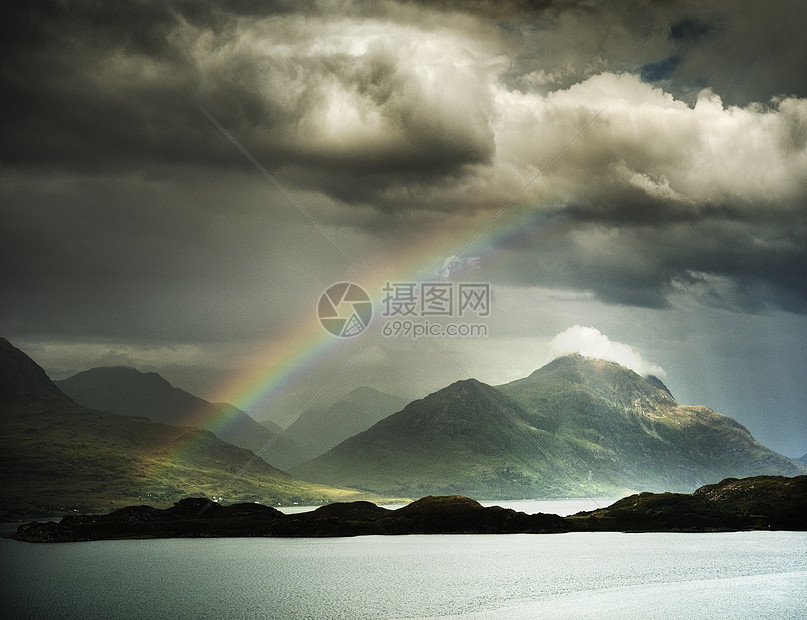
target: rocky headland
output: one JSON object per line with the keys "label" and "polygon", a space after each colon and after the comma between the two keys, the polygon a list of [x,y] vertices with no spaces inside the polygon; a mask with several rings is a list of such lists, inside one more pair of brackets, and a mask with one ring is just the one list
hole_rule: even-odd
{"label": "rocky headland", "polygon": [[11,538],[31,542],[72,542],[98,540],[197,537],[333,537],[366,535],[556,533],[575,531],[668,531],[695,532],[776,529],[783,530],[807,530],[807,477],[757,476],[743,479],[730,478],[713,485],[703,486],[691,494],[669,493],[642,493],[627,497],[606,508],[565,517],[539,513],[530,515],[501,507],[484,507],[475,500],[461,496],[428,496],[396,510],[385,509],[367,501],[328,504],[310,512],[287,515],[274,508],[254,503],[243,503],[226,506],[201,498],[186,498],[165,510],[146,506],[129,506],[104,515],[66,516],[60,522],[28,523],[21,526]]}

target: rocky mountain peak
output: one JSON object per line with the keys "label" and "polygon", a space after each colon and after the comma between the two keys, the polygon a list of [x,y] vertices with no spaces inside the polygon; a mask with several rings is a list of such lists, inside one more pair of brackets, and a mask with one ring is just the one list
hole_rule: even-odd
{"label": "rocky mountain peak", "polygon": [[653,376],[643,377],[632,370],[612,361],[586,357],[577,353],[557,358],[535,371],[523,381],[543,384],[548,381],[559,382],[566,382],[582,386],[608,401],[622,407],[632,407],[638,402],[649,403],[660,406],[675,406],[677,403],[670,391],[661,380]]}

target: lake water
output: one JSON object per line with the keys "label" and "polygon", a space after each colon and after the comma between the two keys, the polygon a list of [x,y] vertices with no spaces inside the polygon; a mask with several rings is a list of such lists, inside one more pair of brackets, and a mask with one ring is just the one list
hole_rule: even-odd
{"label": "lake water", "polygon": [[157,619],[332,618],[601,618],[807,618],[807,533],[779,532],[747,532],[712,534],[655,534],[577,533],[546,535],[483,535],[372,537],[319,539],[185,539],[52,544],[32,544],[0,539],[3,618],[153,618]]}

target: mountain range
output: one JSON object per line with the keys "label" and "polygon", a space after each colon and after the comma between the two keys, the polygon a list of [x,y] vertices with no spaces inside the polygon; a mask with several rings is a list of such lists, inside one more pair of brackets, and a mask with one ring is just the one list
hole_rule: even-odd
{"label": "mountain range", "polygon": [[195,426],[212,432],[224,441],[260,454],[263,459],[281,469],[293,467],[322,454],[351,436],[367,429],[385,417],[402,409],[409,401],[368,387],[358,387],[328,407],[309,409],[285,429],[270,421],[259,423],[243,411],[227,403],[211,403],[172,385],[156,372],[143,373],[131,367],[117,366],[113,367],[97,367],[54,382],[58,388],[78,403],[87,407],[120,415],[146,417],[153,421],[178,426]]}
{"label": "mountain range", "polygon": [[[410,401],[406,399],[363,386],[355,389],[328,407],[307,410],[287,428],[281,436],[286,439],[287,443],[273,442],[263,454],[265,459],[283,469],[293,467],[326,452],[348,438],[369,428],[386,417],[402,409]],[[294,449],[288,449],[289,443]]]}
{"label": "mountain range", "polygon": [[695,488],[727,478],[765,474],[793,476],[807,473],[807,466],[760,445],[741,424],[706,407],[681,406],[657,377],[643,377],[616,363],[574,355],[558,358],[524,378],[495,388],[473,379],[459,381],[411,404],[320,456],[289,470],[297,477],[395,495],[458,494],[487,499],[546,497],[614,496],[644,490],[691,492]]}
{"label": "mountain range", "polygon": [[257,453],[271,442],[277,452],[295,454],[301,452],[301,448],[295,445],[284,435],[277,436],[281,429],[276,424],[271,428],[256,421],[246,413],[230,404],[209,402],[172,385],[160,375],[154,372],[144,373],[129,367],[118,366],[114,367],[97,367],[77,374],[66,379],[53,381],[57,387],[76,402],[89,408],[121,415],[146,417],[153,421],[176,426],[195,426],[212,432],[222,440]]}
{"label": "mountain range", "polygon": [[[619,496],[635,491],[686,491],[730,477],[806,474],[807,465],[784,457],[758,443],[741,424],[708,408],[680,405],[660,379],[640,375],[615,363],[574,355],[558,358],[524,378],[496,387],[468,378],[411,403],[368,388],[358,389],[328,408],[306,412],[288,429],[286,463],[313,456],[286,472],[276,468],[278,451],[259,459],[249,445],[264,447],[277,434],[232,406],[210,403],[172,386],[159,375],[123,368],[94,369],[55,384],[31,358],[0,338],[0,457],[2,493],[0,512],[9,518],[69,511],[95,512],[143,501],[164,505],[188,495],[226,496],[229,501],[261,501],[267,503],[316,503],[372,496],[412,497],[461,494],[483,499]],[[240,447],[223,440],[227,424],[212,431],[187,426],[198,419],[213,420],[230,422],[231,439],[248,445]]]}
{"label": "mountain range", "polygon": [[368,497],[351,489],[342,489],[298,480],[270,465],[250,451],[227,443],[206,430],[156,423],[144,417],[130,417],[92,409],[78,404],[62,392],[36,363],[6,340],[0,337],[0,514],[5,519],[79,512],[98,513],[133,503],[169,505],[189,495],[209,497],[225,496],[229,501],[260,501],[268,504],[321,503]]}

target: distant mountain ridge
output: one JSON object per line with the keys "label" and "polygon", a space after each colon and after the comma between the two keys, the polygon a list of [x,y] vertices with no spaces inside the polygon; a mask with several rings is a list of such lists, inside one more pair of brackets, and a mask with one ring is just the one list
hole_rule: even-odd
{"label": "distant mountain ridge", "polygon": [[210,498],[221,492],[231,501],[262,501],[270,504],[311,503],[362,498],[354,490],[333,488],[301,481],[273,467],[250,451],[225,442],[208,431],[153,422],[145,418],[125,416],[94,410],[78,404],[58,389],[41,367],[4,338],[0,338],[0,518],[11,519],[74,512],[99,512],[133,503],[170,504],[190,494],[200,494]]}
{"label": "distant mountain ridge", "polygon": [[211,431],[224,441],[257,452],[271,442],[279,449],[293,453],[299,451],[298,447],[289,442],[287,437],[276,437],[277,433],[256,421],[242,410],[225,403],[211,403],[172,385],[159,374],[152,372],[144,373],[127,366],[95,367],[68,378],[54,382],[56,386],[78,403],[90,408],[127,416],[143,416],[153,421],[176,426],[193,426]]}
{"label": "distant mountain ridge", "polygon": [[[364,432],[350,438],[322,456],[291,470],[305,479],[324,478],[353,479],[360,488],[390,488],[407,489],[407,495],[416,496],[432,494],[451,495],[468,488],[468,480],[473,478],[475,494],[489,485],[507,484],[509,461],[508,444],[518,437],[518,430],[508,417],[524,415],[520,407],[504,395],[474,380],[457,382],[423,399],[413,401],[400,412],[386,418]],[[444,458],[447,450],[451,458]]]}
{"label": "distant mountain ridge", "polygon": [[325,409],[308,409],[284,431],[283,435],[294,447],[293,451],[280,442],[270,445],[264,454],[265,459],[284,469],[298,465],[327,451],[352,436],[366,430],[381,420],[403,408],[410,401],[366,386],[362,386],[353,390],[347,395]]}
{"label": "distant mountain ridge", "polygon": [[807,467],[761,446],[741,424],[708,408],[680,406],[658,378],[647,379],[615,363],[572,355],[554,360],[525,378],[495,388],[474,380],[459,381],[409,405],[360,434],[350,438],[323,455],[289,471],[305,479],[409,496],[432,494],[462,494],[481,499],[613,495],[639,490],[686,491],[727,478],[765,474],[796,475],[807,473]]}

